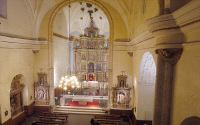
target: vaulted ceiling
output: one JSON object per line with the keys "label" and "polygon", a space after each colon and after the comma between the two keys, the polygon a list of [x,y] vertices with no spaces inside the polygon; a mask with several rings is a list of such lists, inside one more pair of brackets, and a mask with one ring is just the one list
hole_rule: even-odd
{"label": "vaulted ceiling", "polygon": [[[115,33],[114,34],[114,38],[117,39],[130,39],[131,37],[134,32],[132,31],[134,28],[135,24],[144,23],[144,18],[148,17],[148,18],[156,15],[158,10],[158,0],[152,0],[149,2],[149,0],[100,0],[95,0],[97,1],[103,5],[109,12],[112,17],[114,28]],[[43,29],[46,27],[48,26],[41,26],[46,24],[48,20],[44,18],[48,16],[46,16],[49,11],[60,3],[68,0],[25,0],[27,4],[27,6],[31,8],[34,20],[36,21],[36,32],[44,32],[41,34],[46,34],[44,33],[48,32]],[[147,9],[147,14],[144,14],[144,10],[145,6],[147,8],[147,7],[152,9],[154,10]],[[149,5],[144,5],[142,4],[147,4],[149,3]],[[46,35],[42,35],[43,38]],[[92,1],[90,0],[85,0],[88,1]],[[150,15],[151,16],[146,16],[146,15]],[[72,0],[70,1],[74,1],[76,0]],[[76,1],[80,1],[82,0],[78,0]]]}

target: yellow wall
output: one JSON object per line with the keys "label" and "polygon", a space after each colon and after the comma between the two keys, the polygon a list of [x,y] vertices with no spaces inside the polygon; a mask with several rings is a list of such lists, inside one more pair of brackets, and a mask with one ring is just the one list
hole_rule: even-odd
{"label": "yellow wall", "polygon": [[[184,33],[185,37],[184,51],[177,65],[174,82],[174,86],[172,120],[172,125],[177,125],[188,116],[195,115],[200,116],[199,111],[200,113],[200,95],[199,91],[200,89],[199,80],[200,73],[199,69],[200,59],[199,52],[200,54],[200,36],[199,38],[200,28],[199,23],[196,24],[188,28],[182,28],[182,32]],[[11,47],[16,49],[11,49],[8,46],[0,47],[0,70],[1,68],[0,77],[0,105],[1,123],[9,119],[11,114],[10,111],[10,85],[15,75],[20,74],[24,75],[25,79],[25,90],[24,104],[27,105],[34,101],[29,98],[33,95],[33,84],[36,79],[37,81],[37,72],[41,71],[45,72],[49,72],[52,67],[49,67],[49,55],[52,53],[49,53],[47,45],[41,46],[39,53],[35,54],[32,53],[32,47],[29,46],[27,49],[17,49],[15,44],[10,43]],[[147,29],[145,21],[158,15],[159,9],[158,0],[146,0],[146,6],[144,6],[143,0],[133,0],[132,2],[129,0],[118,1],[110,0],[98,1],[107,9],[111,16],[113,22],[114,30],[113,34],[115,39],[133,39],[148,30]],[[39,25],[40,32],[40,36],[47,38],[48,32],[48,25],[52,8],[63,0],[51,2],[48,0],[44,0],[45,5],[41,5],[40,14],[34,16],[34,12],[31,8],[31,5],[26,1],[12,0],[8,0],[7,19],[0,18],[0,33],[5,34],[10,34],[13,36],[19,36],[31,38],[35,37],[37,33],[36,25]],[[116,76],[120,74],[120,71],[125,70],[130,77],[130,85],[135,85],[136,93],[135,101],[133,103],[137,109],[138,104],[137,93],[137,84],[139,77],[139,69],[143,54],[148,51],[154,52],[155,39],[146,43],[141,43],[133,47],[134,49],[133,57],[131,57],[127,54],[128,50],[126,45],[119,47],[114,46],[113,53],[113,84],[117,82]],[[4,113],[7,109],[9,111],[9,115],[5,117]],[[140,116],[139,110],[136,115]],[[5,41],[5,39],[0,39],[0,41]],[[13,42],[13,40],[9,40],[8,42]],[[155,53],[153,58],[156,59]],[[142,9],[146,7],[146,10]],[[41,24],[39,22],[43,20]],[[31,41],[27,41],[28,44]],[[0,45],[4,45],[1,42]],[[127,4],[131,3],[131,5]]]}
{"label": "yellow wall", "polygon": [[156,16],[158,16],[159,12],[159,7],[158,0],[145,0],[147,2],[145,3],[144,4],[144,0],[136,0],[133,3],[132,7],[132,11],[130,13],[129,22],[129,26],[130,38],[132,39],[142,33],[147,30],[146,23],[145,25],[146,20]]}
{"label": "yellow wall", "polygon": [[112,57],[113,58],[112,62],[113,60],[113,68],[112,66],[113,70],[113,85],[116,85],[117,83],[117,76],[122,74],[122,71],[125,71],[128,76],[128,83],[130,86],[131,87],[133,85],[132,80],[132,56],[130,56],[128,55],[128,51],[127,51],[122,48],[121,48],[114,46]]}
{"label": "yellow wall", "polygon": [[181,123],[185,118],[192,116],[200,116],[200,91],[199,93],[200,87],[200,72],[199,68],[200,60],[200,35],[199,37],[200,30],[200,26],[197,22],[197,24],[189,26],[183,27],[182,30],[185,36],[186,42],[184,45],[183,52],[181,57],[177,65],[176,70],[174,82],[174,90],[172,118],[172,125],[177,125]]}
{"label": "yellow wall", "polygon": [[184,47],[184,50],[182,55],[177,65],[176,70],[174,84],[174,95],[173,102],[172,121],[172,125],[178,125],[186,118],[192,116],[200,116],[200,91],[199,93],[200,87],[199,83],[200,81],[200,72],[199,68],[200,60],[200,45],[190,45],[192,46],[188,46]]}
{"label": "yellow wall", "polygon": [[[1,110],[1,116],[2,122],[4,122],[9,119],[11,115],[10,108],[10,89],[12,80],[16,75],[21,74],[24,76],[25,80],[25,90],[23,93],[24,97],[23,100],[24,105],[28,105],[32,102],[31,97],[32,95],[32,99],[34,98],[33,91],[34,90],[33,87],[34,80],[33,79],[34,55],[32,52],[32,50],[26,49],[11,49],[1,48],[0,51],[0,70],[1,68],[0,77],[0,96],[1,102],[0,100]],[[5,116],[4,113],[7,110],[9,112],[8,116]]]}

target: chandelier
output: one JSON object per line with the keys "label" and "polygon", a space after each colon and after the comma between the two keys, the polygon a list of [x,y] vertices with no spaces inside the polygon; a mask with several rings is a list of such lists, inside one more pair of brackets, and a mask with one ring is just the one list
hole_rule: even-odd
{"label": "chandelier", "polygon": [[77,77],[73,75],[71,76],[66,76],[68,75],[61,77],[60,83],[58,87],[63,89],[63,90],[68,92],[69,95],[72,91],[79,89],[81,87],[79,82],[78,81]]}

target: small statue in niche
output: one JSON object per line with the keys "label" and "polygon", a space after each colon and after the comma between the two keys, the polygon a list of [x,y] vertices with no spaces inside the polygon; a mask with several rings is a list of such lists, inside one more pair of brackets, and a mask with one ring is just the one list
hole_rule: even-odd
{"label": "small statue in niche", "polygon": [[125,85],[125,84],[124,80],[121,80],[120,83],[120,87],[124,87]]}
{"label": "small statue in niche", "polygon": [[126,82],[127,82],[127,75],[123,74],[125,73],[123,71],[122,74],[117,76],[118,82],[116,87],[113,87],[113,102],[112,106],[115,108],[130,108],[131,97],[130,96],[131,92],[131,88],[129,87],[128,86]]}
{"label": "small statue in niche", "polygon": [[94,72],[94,63],[90,62],[88,65],[88,71],[89,73]]}
{"label": "small statue in niche", "polygon": [[34,83],[34,89],[35,93],[34,91],[35,100],[35,104],[37,105],[41,105],[45,104],[43,105],[49,104],[49,85],[47,81],[47,74],[42,72],[39,72],[38,75],[38,81]]}
{"label": "small statue in niche", "polygon": [[121,104],[125,103],[125,93],[121,92],[119,92],[117,96],[117,103]]}
{"label": "small statue in niche", "polygon": [[40,72],[39,74],[38,72],[38,82],[36,82],[40,85],[46,85],[47,83],[47,74],[45,73]]}
{"label": "small statue in niche", "polygon": [[123,88],[128,86],[126,84],[127,76],[126,74],[125,76],[123,71],[122,70],[122,75],[117,76],[118,80],[118,85],[116,86],[120,87],[124,87]]}
{"label": "small statue in niche", "polygon": [[95,75],[93,74],[88,74],[88,79],[86,80],[93,81],[95,80]]}

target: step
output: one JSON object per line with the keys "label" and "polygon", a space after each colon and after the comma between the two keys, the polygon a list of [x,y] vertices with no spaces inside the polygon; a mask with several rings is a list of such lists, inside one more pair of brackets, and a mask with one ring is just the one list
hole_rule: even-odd
{"label": "step", "polygon": [[106,114],[106,110],[101,108],[94,108],[82,107],[78,107],[64,106],[63,107],[59,106],[55,108],[54,111],[55,112],[63,113],[74,114]]}

